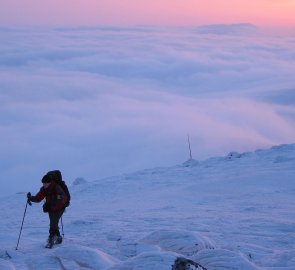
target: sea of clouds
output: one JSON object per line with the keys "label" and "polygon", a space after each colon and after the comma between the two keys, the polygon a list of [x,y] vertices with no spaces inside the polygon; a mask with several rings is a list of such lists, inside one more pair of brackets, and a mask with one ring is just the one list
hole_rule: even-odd
{"label": "sea of clouds", "polygon": [[187,135],[189,133],[194,159],[202,159],[216,155],[223,155],[230,151],[246,151],[283,143],[294,143],[295,125],[295,36],[265,34],[252,25],[243,24],[239,25],[217,25],[191,28],[127,27],[68,27],[0,28],[0,150],[1,184],[6,183],[0,195],[18,191],[37,190],[42,174],[51,169],[60,168],[68,181],[73,181],[75,177],[82,176],[89,180],[150,167],[172,165],[185,161],[188,157]]}

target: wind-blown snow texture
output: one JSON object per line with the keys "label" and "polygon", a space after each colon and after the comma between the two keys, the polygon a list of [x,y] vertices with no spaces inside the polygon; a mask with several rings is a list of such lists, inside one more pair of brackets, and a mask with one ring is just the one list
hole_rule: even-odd
{"label": "wind-blown snow texture", "polygon": [[[250,153],[231,153],[226,157],[218,157],[199,162],[192,160],[178,166],[167,168],[157,168],[91,182],[86,182],[71,186],[72,202],[63,219],[64,223],[65,239],[63,244],[51,250],[43,248],[47,236],[48,224],[47,216],[41,212],[41,203],[28,208],[18,252],[15,248],[25,205],[25,192],[1,199],[0,204],[0,269],[86,269],[133,270],[137,269],[154,270],[170,270],[177,257],[188,258],[208,269],[295,269],[295,223],[294,219],[295,207],[294,203],[295,187],[295,144],[277,146],[267,150],[260,150]],[[40,188],[36,182],[36,191]],[[189,269],[198,269],[192,265]]]}

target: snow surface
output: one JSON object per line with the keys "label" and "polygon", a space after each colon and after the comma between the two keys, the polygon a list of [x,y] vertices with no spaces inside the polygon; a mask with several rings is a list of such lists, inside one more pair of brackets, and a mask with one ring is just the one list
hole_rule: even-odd
{"label": "snow surface", "polygon": [[[63,244],[50,250],[44,248],[48,231],[48,216],[42,212],[42,204],[35,204],[27,209],[23,230],[18,250],[15,249],[25,207],[27,191],[0,199],[0,269],[42,269],[83,270],[87,269],[130,270],[171,270],[175,260],[180,257],[192,260],[209,270],[214,269],[295,269],[295,223],[294,219],[295,207],[294,201],[295,189],[295,144],[278,146],[265,150],[260,150],[250,153],[231,153],[227,156],[213,158],[203,161],[190,160],[180,165],[168,168],[156,168],[104,179],[93,182],[84,182],[70,187],[72,198],[71,206],[63,216],[65,238]],[[36,190],[31,192],[38,191],[40,183],[36,183]],[[190,269],[199,269],[191,265]]]}

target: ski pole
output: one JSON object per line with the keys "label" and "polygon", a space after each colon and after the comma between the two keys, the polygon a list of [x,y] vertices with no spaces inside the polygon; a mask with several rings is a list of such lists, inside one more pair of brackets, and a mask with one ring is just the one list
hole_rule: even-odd
{"label": "ski pole", "polygon": [[31,205],[31,202],[28,200],[27,200],[24,213],[22,222],[20,231],[17,244],[16,249],[17,251],[19,243],[22,230],[24,222],[25,217],[28,204]]}
{"label": "ski pole", "polygon": [[64,231],[62,218],[61,216],[61,221],[62,231],[63,239],[64,237]]}

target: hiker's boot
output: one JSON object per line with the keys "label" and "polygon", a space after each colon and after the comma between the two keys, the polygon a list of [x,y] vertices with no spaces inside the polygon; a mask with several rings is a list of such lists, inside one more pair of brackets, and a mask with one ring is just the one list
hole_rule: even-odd
{"label": "hiker's boot", "polygon": [[47,242],[46,246],[44,247],[48,248],[52,248],[54,244],[54,241],[53,236],[49,236]]}
{"label": "hiker's boot", "polygon": [[60,236],[55,236],[55,242],[54,240],[55,244],[61,244],[63,240],[62,236],[58,235]]}

